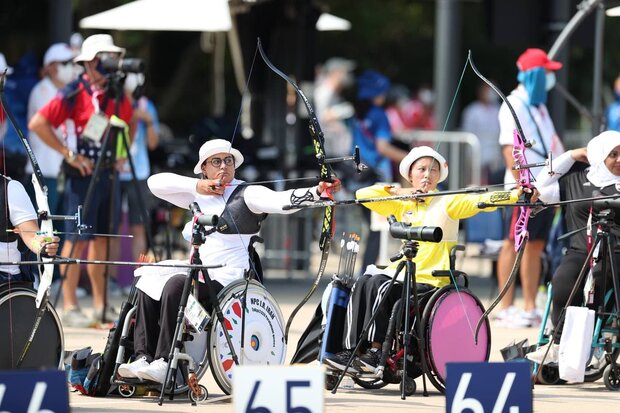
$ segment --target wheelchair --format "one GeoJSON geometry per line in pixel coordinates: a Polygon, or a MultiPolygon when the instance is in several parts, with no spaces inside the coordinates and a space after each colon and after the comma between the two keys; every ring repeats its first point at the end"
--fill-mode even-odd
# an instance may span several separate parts
{"type": "MultiPolygon", "coordinates": [[[[409,396],[416,392],[416,383],[414,379],[424,375],[440,393],[445,393],[446,373],[446,364],[452,362],[480,362],[489,360],[491,345],[491,332],[489,323],[485,320],[476,344],[474,328],[485,309],[481,302],[468,288],[468,279],[465,273],[454,269],[456,251],[463,250],[464,246],[455,246],[450,253],[450,270],[433,272],[434,276],[449,277],[456,283],[433,289],[418,294],[418,308],[415,308],[413,298],[410,305],[410,315],[411,325],[406,327],[417,339],[413,340],[407,351],[407,376],[404,380],[405,394],[409,396]],[[419,344],[423,346],[423,361],[421,358],[419,344]],[[417,337],[420,325],[423,337],[417,337]]],[[[379,366],[374,373],[349,374],[355,383],[366,389],[378,389],[390,384],[399,384],[403,381],[404,347],[403,299],[396,302],[392,310],[384,343],[382,349],[382,359],[379,366]]],[[[333,390],[337,382],[340,371],[327,370],[325,384],[326,390],[333,390]]],[[[337,327],[329,330],[325,334],[337,334],[337,327]]],[[[322,337],[326,341],[330,337],[322,337]]]]}
{"type": "MultiPolygon", "coordinates": [[[[178,367],[173,389],[168,389],[170,397],[187,392],[188,396],[192,402],[205,401],[209,395],[206,387],[198,383],[210,366],[213,377],[220,388],[227,395],[231,394],[234,361],[225,334],[229,336],[232,342],[240,364],[255,364],[275,365],[284,363],[286,356],[286,344],[284,338],[284,318],[276,301],[260,282],[252,278],[247,278],[234,281],[219,292],[217,297],[223,314],[226,333],[213,314],[203,328],[198,330],[185,320],[183,327],[183,348],[177,359],[171,362],[178,367]]],[[[111,374],[111,384],[117,386],[119,394],[125,398],[143,394],[149,390],[161,390],[162,384],[134,379],[120,378],[117,373],[119,366],[128,360],[133,351],[133,327],[136,308],[136,279],[127,302],[128,310],[122,312],[118,322],[121,332],[113,370],[111,374]]],[[[252,273],[259,280],[261,276],[252,273]]]]}
{"type": "MultiPolygon", "coordinates": [[[[11,282],[10,289],[8,283],[0,284],[0,321],[3,325],[2,329],[3,333],[0,339],[0,370],[6,370],[14,368],[30,335],[37,312],[36,302],[37,291],[32,288],[32,282],[11,282]]],[[[41,321],[30,348],[20,368],[40,369],[44,368],[63,369],[64,336],[60,320],[52,304],[48,302],[46,311],[41,321]]]]}
{"type": "MultiPolygon", "coordinates": [[[[620,328],[618,324],[618,320],[614,315],[616,311],[612,288],[606,292],[604,299],[604,312],[596,314],[590,357],[585,371],[584,382],[594,382],[603,378],[605,386],[610,390],[620,391],[620,377],[617,370],[613,370],[613,365],[620,354],[620,328]]],[[[560,377],[558,364],[539,365],[535,364],[534,373],[537,383],[545,385],[554,385],[565,383],[560,377]]],[[[537,343],[534,347],[538,348],[549,343],[551,335],[550,316],[552,300],[552,287],[550,282],[547,289],[547,301],[543,315],[537,343]]]]}

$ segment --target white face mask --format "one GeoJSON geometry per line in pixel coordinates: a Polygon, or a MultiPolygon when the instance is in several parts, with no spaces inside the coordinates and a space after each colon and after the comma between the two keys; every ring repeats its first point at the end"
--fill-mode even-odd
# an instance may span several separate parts
{"type": "Polygon", "coordinates": [[[76,77],[75,69],[73,64],[63,64],[61,63],[56,66],[57,68],[56,73],[56,77],[58,81],[66,85],[75,79],[76,77]]]}
{"type": "Polygon", "coordinates": [[[549,91],[555,86],[556,82],[556,77],[554,72],[548,72],[550,73],[546,73],[546,82],[545,87],[546,91],[549,91]]]}

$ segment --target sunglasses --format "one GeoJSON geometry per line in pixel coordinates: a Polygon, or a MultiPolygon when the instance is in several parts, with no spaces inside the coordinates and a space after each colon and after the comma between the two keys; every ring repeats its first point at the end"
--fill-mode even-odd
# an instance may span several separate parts
{"type": "Polygon", "coordinates": [[[223,159],[219,158],[213,158],[207,161],[208,162],[212,165],[212,166],[217,168],[221,166],[221,165],[223,161],[226,166],[230,166],[234,165],[234,157],[230,156],[228,156],[223,159]]]}

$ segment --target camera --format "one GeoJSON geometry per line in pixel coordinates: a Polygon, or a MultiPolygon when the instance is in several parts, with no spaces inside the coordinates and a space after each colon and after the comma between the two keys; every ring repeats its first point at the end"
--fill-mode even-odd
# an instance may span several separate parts
{"type": "Polygon", "coordinates": [[[400,222],[397,221],[394,215],[390,215],[387,219],[390,225],[390,233],[393,238],[410,240],[432,242],[437,243],[441,241],[444,233],[440,227],[424,226],[412,227],[411,224],[400,222]]]}
{"type": "Polygon", "coordinates": [[[126,73],[143,73],[145,69],[145,65],[143,59],[134,58],[120,59],[110,58],[106,58],[101,60],[101,64],[104,69],[111,72],[116,72],[118,71],[126,73]]]}

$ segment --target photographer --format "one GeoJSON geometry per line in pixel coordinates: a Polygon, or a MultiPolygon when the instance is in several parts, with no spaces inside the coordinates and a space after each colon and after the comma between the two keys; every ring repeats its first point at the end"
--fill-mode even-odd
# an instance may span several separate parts
{"type": "MultiPolygon", "coordinates": [[[[451,249],[457,242],[459,220],[471,217],[482,211],[491,211],[496,208],[482,210],[478,208],[478,202],[493,202],[498,204],[515,202],[521,194],[522,189],[506,192],[496,192],[480,194],[463,194],[368,203],[363,205],[383,216],[394,215],[398,221],[417,226],[438,226],[444,231],[441,243],[419,242],[419,249],[415,258],[417,290],[421,293],[447,284],[451,281],[446,277],[432,277],[432,270],[446,270],[450,268],[449,253],[451,249]]],[[[402,285],[398,283],[394,284],[383,306],[378,307],[397,268],[398,261],[383,269],[370,265],[353,286],[347,309],[347,326],[343,345],[345,349],[355,349],[358,339],[368,340],[367,351],[352,363],[350,371],[360,370],[373,373],[381,359],[381,350],[393,305],[402,296],[402,285]],[[368,336],[360,338],[359,334],[376,311],[377,315],[368,331],[368,336]]],[[[421,146],[412,149],[400,163],[399,172],[411,184],[411,188],[397,188],[390,186],[376,185],[358,190],[356,194],[357,199],[377,198],[418,193],[435,192],[438,184],[448,177],[448,166],[443,156],[428,146],[421,146]]],[[[351,354],[351,350],[344,350],[324,360],[328,367],[343,370],[351,354]]],[[[397,280],[401,281],[405,274],[401,272],[397,280]]]]}
{"type": "MultiPolygon", "coordinates": [[[[593,197],[593,191],[598,189],[602,195],[612,195],[620,193],[616,185],[620,182],[620,131],[605,131],[590,140],[586,148],[580,148],[568,151],[553,161],[553,175],[547,165],[536,177],[537,187],[540,192],[540,199],[546,202],[553,202],[593,197]]],[[[567,306],[581,306],[584,302],[590,307],[596,309],[602,304],[605,291],[605,277],[598,264],[593,270],[593,284],[589,289],[589,297],[584,297],[583,285],[579,287],[573,301],[569,304],[568,299],[587,257],[590,246],[585,229],[570,237],[570,247],[552,277],[552,321],[555,328],[554,339],[544,364],[559,362],[559,343],[563,325],[559,323],[562,310],[567,306]]],[[[587,202],[578,202],[563,206],[568,233],[586,228],[589,220],[593,219],[592,225],[595,226],[597,208],[587,202]]],[[[525,357],[540,364],[547,350],[547,345],[532,353],[528,353],[525,357]]],[[[615,256],[618,263],[620,258],[620,252],[616,246],[615,256]]],[[[620,233],[615,229],[610,232],[618,238],[620,233]]]]}
{"type": "MultiPolygon", "coordinates": [[[[40,137],[43,142],[62,155],[64,159],[62,167],[66,177],[64,199],[65,214],[74,214],[81,204],[87,209],[83,221],[93,233],[107,233],[110,229],[116,232],[117,218],[110,223],[110,211],[117,213],[120,205],[118,193],[112,194],[111,188],[118,190],[118,185],[112,185],[116,167],[111,161],[114,157],[117,145],[116,136],[109,136],[107,148],[101,147],[109,130],[109,122],[113,114],[129,125],[133,112],[131,104],[114,80],[113,72],[104,68],[103,61],[121,57],[126,50],[114,45],[111,35],[97,34],[89,37],[83,42],[81,52],[73,61],[84,66],[84,74],[61,90],[55,97],[38,111],[29,122],[29,129],[40,137]],[[53,130],[69,119],[73,120],[77,137],[77,148],[73,148],[58,139],[53,130]],[[84,206],[91,179],[95,179],[91,200],[84,206]],[[99,156],[104,156],[98,176],[92,176],[99,156]],[[113,206],[109,199],[115,199],[113,206]]],[[[66,275],[63,290],[64,313],[62,317],[64,326],[81,327],[89,326],[93,322],[79,310],[76,294],[80,273],[79,265],[61,269],[66,275]]],[[[107,260],[106,237],[84,237],[76,241],[65,240],[61,255],[79,258],[88,245],[88,260],[107,260]]],[[[105,267],[90,264],[87,268],[92,288],[95,319],[100,319],[105,309],[105,267]]],[[[65,221],[65,232],[73,232],[77,230],[75,221],[65,221]]],[[[115,314],[108,314],[107,319],[115,319],[115,314]]]]}

